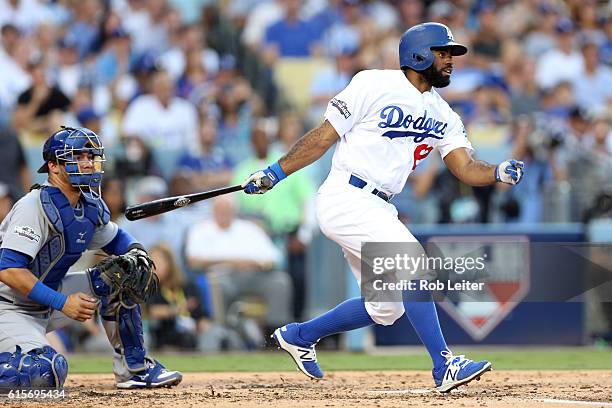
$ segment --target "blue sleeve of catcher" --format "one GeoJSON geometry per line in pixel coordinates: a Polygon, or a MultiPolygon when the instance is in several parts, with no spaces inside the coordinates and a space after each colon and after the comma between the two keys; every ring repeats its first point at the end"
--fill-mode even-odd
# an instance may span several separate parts
{"type": "Polygon", "coordinates": [[[133,247],[138,244],[137,240],[124,230],[119,228],[116,235],[112,241],[102,248],[103,251],[110,255],[122,255],[126,253],[133,247]]]}
{"type": "Polygon", "coordinates": [[[0,248],[0,270],[12,268],[25,268],[27,269],[30,263],[31,259],[29,256],[18,251],[6,248],[0,248]]]}

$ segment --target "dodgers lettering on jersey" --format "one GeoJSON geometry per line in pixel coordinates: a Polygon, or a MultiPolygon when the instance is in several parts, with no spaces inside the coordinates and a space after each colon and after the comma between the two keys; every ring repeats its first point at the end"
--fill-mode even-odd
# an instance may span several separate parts
{"type": "Polygon", "coordinates": [[[460,118],[434,89],[421,93],[409,82],[401,70],[366,70],[355,75],[349,85],[329,102],[325,116],[341,137],[336,146],[332,163],[332,170],[347,172],[357,175],[387,193],[394,194],[401,192],[409,175],[434,149],[438,149],[443,158],[454,149],[461,148],[472,149],[460,118]]]}
{"type": "Polygon", "coordinates": [[[414,142],[419,143],[428,138],[442,139],[448,124],[447,122],[443,122],[432,118],[427,118],[427,111],[425,110],[424,115],[414,118],[408,113],[404,118],[404,112],[399,106],[391,105],[382,109],[380,115],[385,120],[378,123],[379,128],[395,128],[414,129],[414,131],[407,130],[403,131],[390,130],[383,133],[382,137],[388,137],[392,139],[398,137],[414,137],[414,142]]]}

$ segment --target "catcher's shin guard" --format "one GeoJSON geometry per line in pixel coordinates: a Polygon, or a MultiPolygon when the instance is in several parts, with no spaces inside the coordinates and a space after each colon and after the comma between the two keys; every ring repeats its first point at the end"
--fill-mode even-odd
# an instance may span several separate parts
{"type": "Polygon", "coordinates": [[[117,377],[125,377],[131,373],[140,371],[145,368],[145,360],[146,352],[144,342],[141,312],[140,305],[131,302],[118,300],[109,304],[107,299],[103,299],[101,311],[104,327],[110,342],[115,351],[116,356],[113,368],[117,377]]]}

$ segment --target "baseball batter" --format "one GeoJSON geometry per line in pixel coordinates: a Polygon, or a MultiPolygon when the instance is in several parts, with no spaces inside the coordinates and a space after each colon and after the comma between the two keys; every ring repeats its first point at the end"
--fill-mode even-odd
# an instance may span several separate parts
{"type": "MultiPolygon", "coordinates": [[[[474,186],[482,186],[500,182],[515,185],[523,177],[523,162],[507,160],[496,166],[474,159],[471,146],[460,118],[434,89],[449,85],[453,67],[453,58],[467,53],[467,48],[455,42],[448,27],[437,23],[423,23],[404,32],[399,45],[400,70],[365,70],[355,75],[349,85],[328,103],[324,123],[301,138],[279,161],[249,177],[243,184],[247,194],[263,194],[289,175],[319,159],[332,145],[336,145],[330,173],[318,192],[316,200],[316,212],[321,231],[340,245],[356,279],[360,282],[361,246],[363,242],[416,242],[415,236],[398,220],[396,208],[389,202],[393,195],[401,191],[409,175],[436,148],[450,171],[464,183],[474,186]]],[[[279,347],[288,352],[302,372],[311,378],[322,378],[323,374],[317,362],[315,345],[323,337],[375,324],[391,325],[405,313],[432,357],[434,382],[438,391],[447,392],[480,376],[492,368],[489,361],[476,362],[462,356],[454,356],[446,344],[439,325],[436,309],[430,293],[422,292],[405,298],[404,302],[370,302],[360,298],[349,299],[323,315],[304,323],[292,323],[276,330],[273,336],[279,347]]]]}
{"type": "Polygon", "coordinates": [[[99,309],[106,333],[114,350],[113,370],[118,388],[151,388],[178,384],[182,378],[182,373],[167,370],[158,362],[146,356],[139,303],[146,300],[146,294],[156,289],[157,280],[152,270],[152,262],[141,244],[111,221],[108,209],[100,195],[104,156],[102,145],[97,135],[87,128],[63,128],[49,137],[43,148],[44,163],[38,173],[48,173],[48,180],[43,186],[37,185],[15,205],[0,226],[0,389],[62,387],[68,372],[67,360],[49,345],[45,334],[74,320],[85,322],[99,309]],[[105,259],[95,267],[83,272],[66,273],[86,249],[101,249],[108,254],[118,256],[105,259]]]}

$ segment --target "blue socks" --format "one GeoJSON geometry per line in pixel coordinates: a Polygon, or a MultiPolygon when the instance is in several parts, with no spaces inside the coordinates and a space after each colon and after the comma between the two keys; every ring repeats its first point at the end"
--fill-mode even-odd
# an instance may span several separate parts
{"type": "Polygon", "coordinates": [[[404,294],[404,302],[405,313],[410,321],[416,332],[429,353],[433,363],[434,368],[439,367],[447,361],[440,353],[448,348],[441,330],[435,304],[432,299],[430,291],[406,291],[404,294]]]}
{"type": "MultiPolygon", "coordinates": [[[[372,325],[375,323],[366,311],[363,298],[353,298],[345,301],[322,315],[304,323],[299,324],[298,336],[307,343],[315,343],[320,339],[333,334],[344,332],[372,325]]],[[[412,291],[404,293],[404,304],[405,312],[416,332],[430,354],[434,367],[438,367],[447,362],[440,352],[448,349],[439,324],[436,308],[429,291],[412,291]]]]}
{"type": "Polygon", "coordinates": [[[375,323],[366,311],[363,298],[357,298],[349,299],[338,305],[333,309],[309,321],[299,324],[298,334],[301,339],[309,343],[314,343],[324,337],[334,334],[348,331],[372,325],[375,323]]]}

